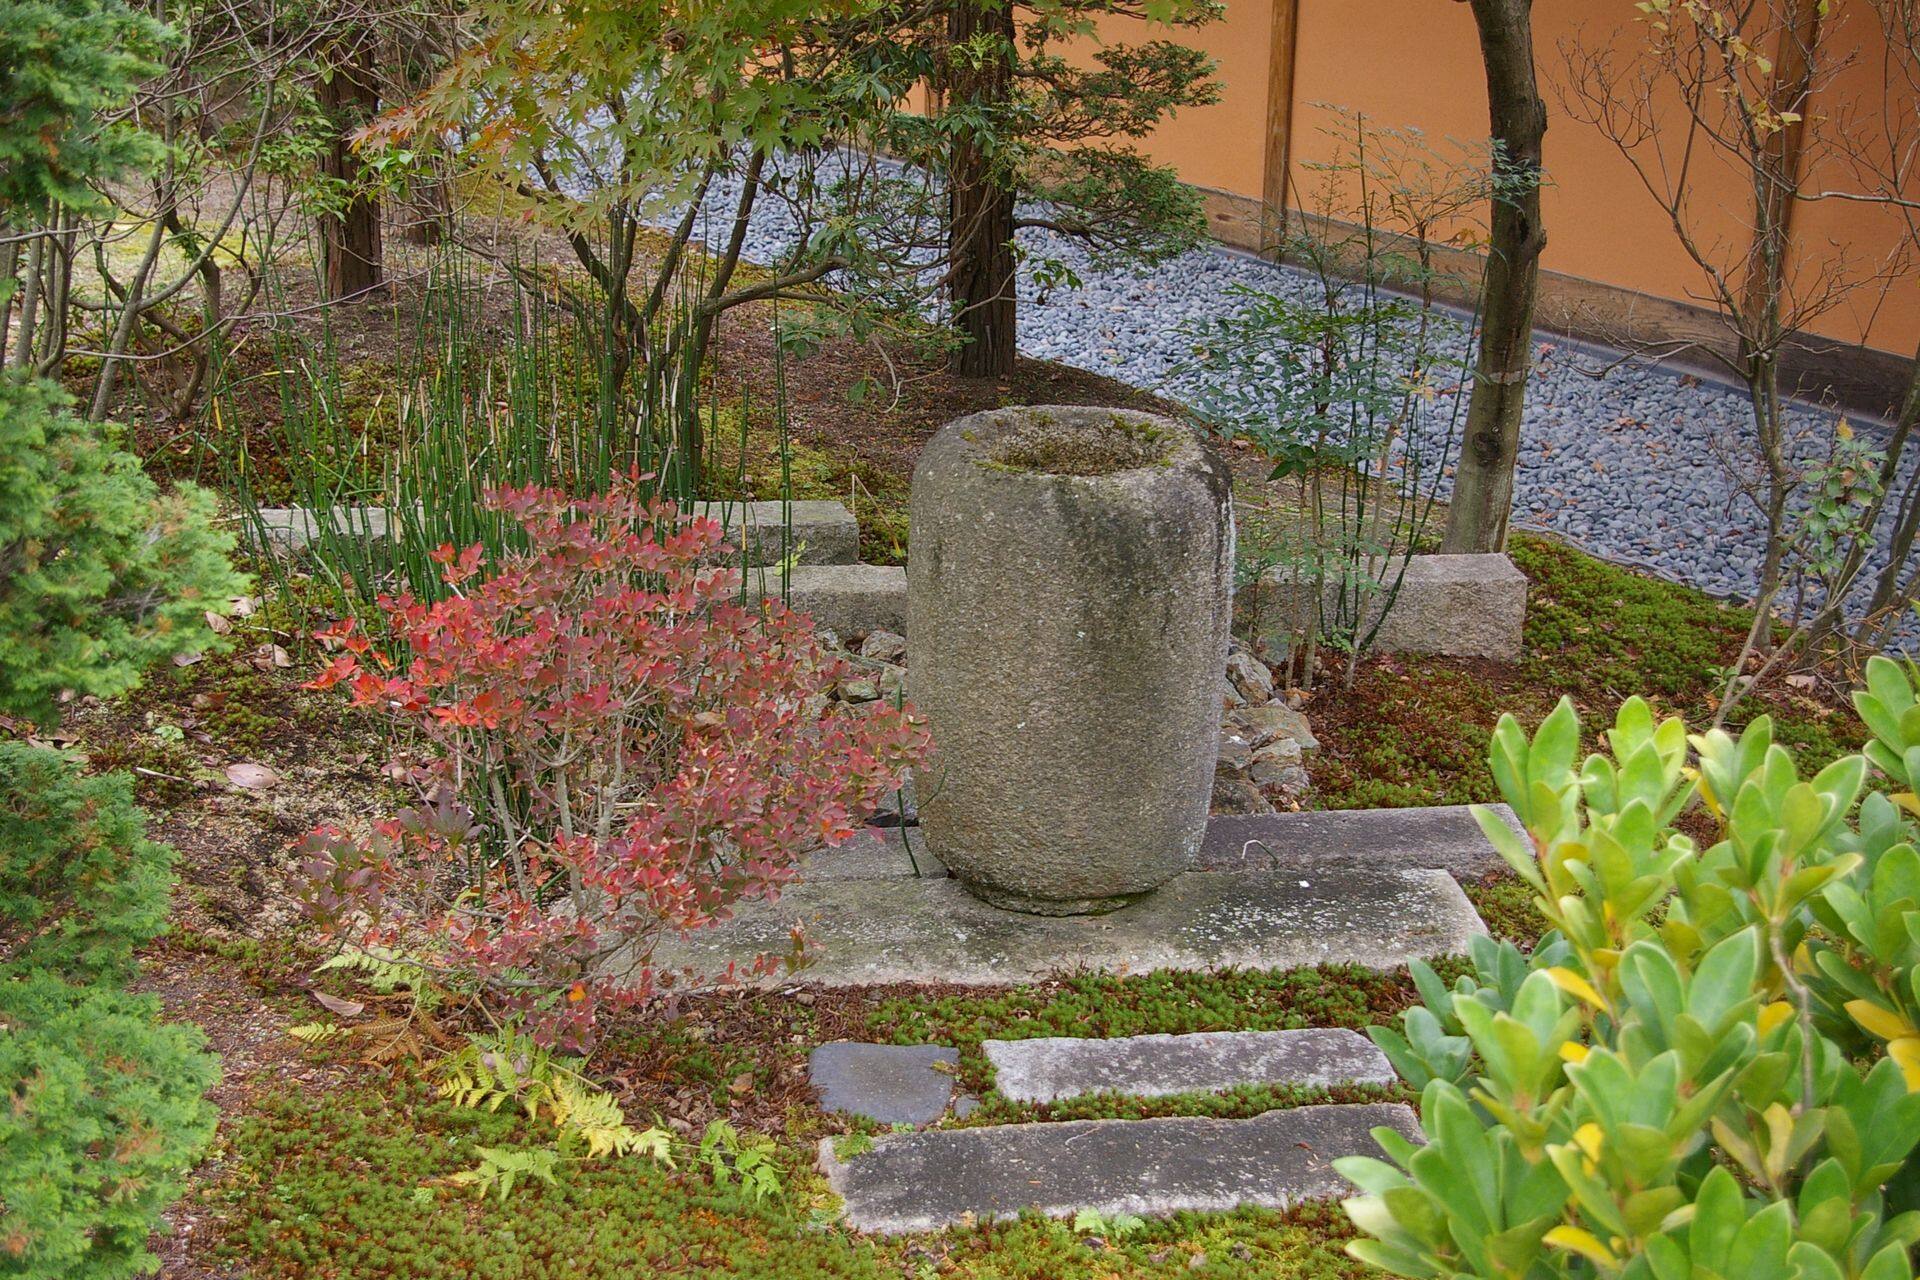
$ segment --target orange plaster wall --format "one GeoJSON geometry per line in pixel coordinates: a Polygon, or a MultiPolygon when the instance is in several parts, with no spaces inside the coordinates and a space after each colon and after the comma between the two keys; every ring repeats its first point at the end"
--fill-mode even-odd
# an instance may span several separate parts
{"type": "Polygon", "coordinates": [[[1115,43],[1138,44],[1149,40],[1168,39],[1204,49],[1216,59],[1222,96],[1217,104],[1179,112],[1139,146],[1158,160],[1176,166],[1184,182],[1258,197],[1262,187],[1269,69],[1269,42],[1272,17],[1271,0],[1229,0],[1222,20],[1197,29],[1173,28],[1125,18],[1108,18],[1099,24],[1101,38],[1115,43]]]}
{"type": "MultiPolygon", "coordinates": [[[[1319,129],[1331,120],[1322,103],[1361,111],[1383,125],[1418,127],[1437,140],[1479,141],[1488,131],[1483,77],[1472,15],[1460,0],[1299,0],[1290,178],[1297,187],[1320,181],[1301,166],[1329,155],[1332,146],[1319,129]]],[[[1676,240],[1663,211],[1625,159],[1597,130],[1566,115],[1552,86],[1567,77],[1563,45],[1615,42],[1628,54],[1641,39],[1632,0],[1535,0],[1536,56],[1551,117],[1545,145],[1549,185],[1542,198],[1549,240],[1543,265],[1550,270],[1683,302],[1705,300],[1703,276],[1676,240]]],[[[1174,165],[1186,181],[1257,198],[1262,192],[1269,46],[1274,0],[1228,0],[1226,21],[1182,36],[1218,57],[1225,86],[1222,104],[1181,114],[1144,145],[1153,157],[1174,165]]],[[[1909,277],[1882,295],[1860,296],[1813,327],[1829,336],[1909,353],[1920,336],[1920,281],[1909,277]]],[[[1710,161],[1695,174],[1694,221],[1711,256],[1736,263],[1750,236],[1744,175],[1723,161],[1710,161]]],[[[1884,255],[1899,233],[1892,214],[1831,203],[1801,207],[1795,227],[1809,256],[1834,239],[1847,242],[1862,256],[1884,255]]],[[[1877,92],[1880,69],[1871,57],[1833,88],[1836,94],[1877,92]]],[[[1112,23],[1114,35],[1137,40],[1140,24],[1112,23]]]]}
{"type": "MultiPolygon", "coordinates": [[[[1838,306],[1811,326],[1821,334],[1852,342],[1865,334],[1868,345],[1911,355],[1920,336],[1920,264],[1899,254],[1908,233],[1899,211],[1832,199],[1802,203],[1794,213],[1791,269],[1812,289],[1825,277],[1860,281],[1838,306]]],[[[1831,32],[1833,56],[1851,54],[1851,60],[1816,99],[1813,110],[1823,130],[1859,140],[1852,145],[1872,147],[1884,158],[1888,128],[1873,126],[1883,111],[1884,45],[1865,6],[1853,2],[1833,8],[1842,20],[1831,32]]],[[[1850,162],[1830,151],[1822,161],[1810,153],[1804,190],[1858,191],[1862,180],[1850,162]]],[[[1895,137],[1920,138],[1920,103],[1903,98],[1889,105],[1895,121],[1890,130],[1895,137]]],[[[1920,178],[1903,193],[1908,200],[1920,200],[1920,178]]]]}

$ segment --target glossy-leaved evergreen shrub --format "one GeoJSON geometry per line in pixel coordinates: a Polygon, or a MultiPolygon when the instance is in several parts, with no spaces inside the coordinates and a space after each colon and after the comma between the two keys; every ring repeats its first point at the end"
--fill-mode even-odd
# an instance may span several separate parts
{"type": "Polygon", "coordinates": [[[1920,801],[1920,671],[1876,658],[1856,702],[1875,741],[1807,774],[1759,719],[1737,737],[1718,731],[1696,736],[1633,699],[1603,736],[1606,750],[1579,760],[1580,724],[1565,701],[1530,739],[1510,716],[1496,730],[1491,770],[1526,831],[1523,838],[1483,811],[1480,821],[1552,927],[1531,954],[1483,938],[1473,950],[1472,971],[1449,985],[1416,966],[1423,1002],[1374,1037],[1421,1094],[1422,1148],[1382,1130],[1388,1161],[1352,1157],[1338,1167],[1365,1192],[1346,1204],[1362,1234],[1350,1251],[1373,1266],[1406,1277],[1631,1277],[1635,1280],[1908,1280],[1920,1227],[1914,1156],[1920,1137],[1920,801]]]}

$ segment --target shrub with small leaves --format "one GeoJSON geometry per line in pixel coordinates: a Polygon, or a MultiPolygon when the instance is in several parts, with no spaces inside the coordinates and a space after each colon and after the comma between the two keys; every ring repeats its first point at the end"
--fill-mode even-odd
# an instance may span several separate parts
{"type": "Polygon", "coordinates": [[[85,777],[61,753],[16,742],[0,741],[0,938],[13,961],[58,968],[72,976],[119,978],[130,970],[133,948],[159,933],[165,925],[173,850],[144,838],[144,818],[132,802],[130,781],[124,773],[85,777]]]}
{"type": "Polygon", "coordinates": [[[1690,738],[1678,719],[1657,723],[1644,701],[1628,701],[1603,737],[1607,750],[1579,762],[1580,724],[1566,701],[1529,738],[1511,717],[1501,720],[1490,757],[1494,775],[1529,836],[1524,841],[1483,810],[1480,825],[1532,891],[1551,928],[1531,955],[1485,940],[1452,986],[1416,966],[1423,1003],[1374,1038],[1422,1093],[1423,1148],[1387,1130],[1377,1134],[1392,1163],[1352,1157],[1337,1166],[1366,1193],[1346,1205],[1364,1235],[1350,1252],[1381,1269],[1406,1277],[1629,1277],[1646,1280],[1742,1276],[1805,1280],[1909,1280],[1920,1221],[1911,1189],[1920,1128],[1920,1051],[1912,938],[1920,935],[1920,872],[1911,784],[1920,767],[1920,717],[1913,669],[1876,659],[1858,704],[1877,741],[1805,778],[1763,717],[1736,737],[1717,731],[1690,738]],[[1703,847],[1673,825],[1697,799],[1715,836],[1703,847]],[[1895,794],[1866,794],[1872,762],[1895,794]]]}
{"type": "MultiPolygon", "coordinates": [[[[842,668],[818,643],[809,620],[776,602],[743,604],[739,572],[714,563],[724,535],[720,525],[645,499],[631,479],[592,499],[532,488],[494,493],[489,504],[522,525],[530,548],[484,567],[482,548],[441,548],[448,596],[432,604],[407,596],[383,601],[393,653],[381,652],[351,620],[321,634],[337,650],[313,686],[347,686],[356,705],[382,713],[439,748],[433,797],[361,839],[323,828],[303,842],[310,913],[327,929],[350,929],[362,944],[389,949],[524,1015],[543,1040],[588,1044],[602,1002],[643,1000],[667,983],[716,976],[657,972],[651,958],[660,938],[722,921],[738,903],[772,899],[795,877],[803,851],[844,840],[926,749],[926,732],[904,709],[880,703],[861,708],[826,698],[842,668]]],[[[761,972],[776,961],[742,956],[761,972]]]]}
{"type": "Polygon", "coordinates": [[[133,950],[164,929],[173,852],[146,839],[124,775],[86,778],[59,752],[0,741],[0,947],[10,958],[0,969],[0,1161],[0,1275],[38,1280],[115,1280],[151,1269],[147,1239],[213,1130],[214,1112],[202,1096],[217,1074],[197,1029],[159,1024],[157,1000],[125,994],[117,984],[131,973],[133,950]]]}
{"type": "Polygon", "coordinates": [[[214,529],[212,497],[188,484],[162,495],[132,455],[114,446],[101,428],[69,412],[66,395],[51,383],[0,375],[0,713],[50,720],[64,691],[113,696],[131,689],[149,666],[184,652],[212,647],[216,638],[204,619],[207,613],[225,614],[247,583],[231,566],[232,534],[214,529]]]}
{"type": "Polygon", "coordinates": [[[0,965],[0,1081],[8,1082],[8,1104],[0,1109],[0,1274],[31,1280],[111,1280],[148,1273],[157,1262],[147,1247],[161,1210],[180,1194],[186,1174],[211,1137],[217,1114],[203,1096],[218,1076],[198,1029],[158,1023],[158,1000],[102,986],[73,985],[49,970],[0,965]]]}

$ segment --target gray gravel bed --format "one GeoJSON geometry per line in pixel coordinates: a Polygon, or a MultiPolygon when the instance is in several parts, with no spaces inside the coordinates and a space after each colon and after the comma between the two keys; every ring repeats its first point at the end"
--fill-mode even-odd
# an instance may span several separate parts
{"type": "MultiPolygon", "coordinates": [[[[1727,598],[1751,599],[1764,549],[1764,519],[1734,479],[1737,460],[1753,458],[1751,418],[1743,392],[1680,369],[1603,352],[1542,332],[1529,390],[1515,495],[1515,522],[1561,534],[1591,552],[1727,598]]],[[[1310,280],[1296,269],[1216,246],[1204,246],[1153,268],[1098,267],[1077,244],[1044,230],[1023,229],[1018,237],[1023,254],[1065,262],[1080,279],[1077,287],[1041,291],[1023,279],[1018,348],[1025,355],[1085,368],[1180,401],[1195,403],[1203,388],[1187,326],[1238,312],[1243,288],[1305,297],[1310,280]]],[[[777,203],[757,210],[745,247],[748,259],[770,264],[792,249],[796,223],[777,203]]],[[[1810,462],[1832,428],[1833,413],[1803,404],[1793,411],[1798,456],[1810,462]]],[[[1426,408],[1416,429],[1431,442],[1449,434],[1459,387],[1447,387],[1426,408]]],[[[738,186],[716,181],[706,207],[715,237],[730,217],[738,186]]],[[[1920,649],[1920,619],[1908,619],[1897,632],[1901,647],[1920,649]]],[[[1435,477],[1443,497],[1450,482],[1435,477]]]]}

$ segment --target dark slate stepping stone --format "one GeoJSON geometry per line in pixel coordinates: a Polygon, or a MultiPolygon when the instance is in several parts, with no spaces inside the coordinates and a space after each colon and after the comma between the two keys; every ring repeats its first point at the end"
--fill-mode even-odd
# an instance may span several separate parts
{"type": "Polygon", "coordinates": [[[1344,1195],[1351,1187],[1330,1166],[1339,1156],[1379,1153],[1370,1131],[1384,1125],[1417,1142],[1421,1139],[1413,1111],[1404,1105],[1383,1103],[1292,1108],[1238,1120],[1187,1117],[1047,1123],[925,1131],[880,1137],[865,1151],[840,1159],[833,1139],[822,1140],[819,1163],[833,1190],[843,1199],[847,1223],[859,1230],[891,1234],[937,1230],[967,1221],[1011,1217],[1028,1208],[1059,1218],[1090,1208],[1102,1214],[1163,1215],[1183,1211],[1225,1212],[1244,1205],[1282,1209],[1301,1201],[1344,1195]]]}
{"type": "Polygon", "coordinates": [[[1261,1032],[1209,1032],[1178,1035],[1158,1034],[1111,1039],[1046,1038],[984,1041],[983,1050],[996,1071],[996,1091],[1011,1100],[1040,1103],[1091,1093],[1109,1092],[1148,1097],[1258,1085],[1296,1085],[1321,1088],[1339,1084],[1392,1084],[1397,1077],[1385,1056],[1366,1037],[1347,1029],[1318,1028],[1261,1032]]]}
{"type": "Polygon", "coordinates": [[[944,1116],[952,1098],[958,1050],[943,1046],[908,1046],[835,1041],[814,1049],[809,1058],[809,1078],[825,1110],[868,1117],[881,1123],[923,1125],[944,1116]]]}

